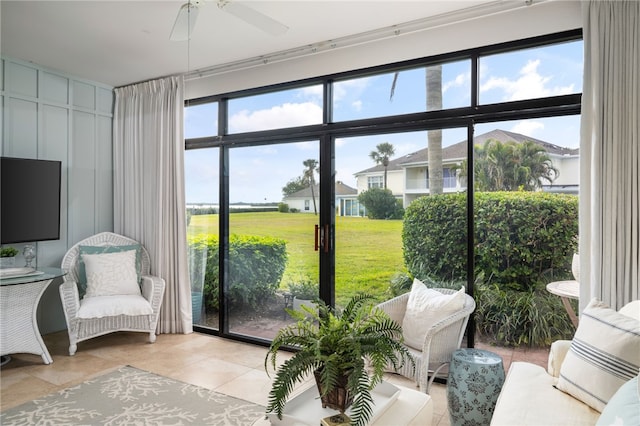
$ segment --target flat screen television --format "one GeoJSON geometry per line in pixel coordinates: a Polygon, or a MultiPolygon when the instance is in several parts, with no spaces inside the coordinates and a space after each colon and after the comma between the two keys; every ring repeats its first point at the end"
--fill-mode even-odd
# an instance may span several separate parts
{"type": "Polygon", "coordinates": [[[0,157],[0,239],[2,244],[56,240],[60,238],[61,161],[0,157]]]}

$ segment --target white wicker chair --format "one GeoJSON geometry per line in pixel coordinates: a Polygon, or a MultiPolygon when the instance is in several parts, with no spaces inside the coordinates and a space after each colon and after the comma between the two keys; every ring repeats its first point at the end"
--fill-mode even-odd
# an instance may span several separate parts
{"type": "Polygon", "coordinates": [[[141,294],[152,307],[153,313],[149,315],[121,315],[98,318],[78,318],[78,311],[81,305],[80,292],[78,285],[79,263],[80,257],[79,246],[118,246],[138,244],[138,242],[129,238],[109,232],[103,232],[83,240],[71,247],[65,255],[62,261],[62,269],[66,272],[65,281],[59,288],[60,295],[68,329],[69,341],[69,354],[74,355],[77,349],[77,343],[89,339],[116,331],[126,331],[145,332],[149,333],[149,340],[152,344],[156,339],[156,328],[165,288],[165,281],[161,278],[149,275],[150,269],[149,254],[143,246],[140,251],[141,277],[141,294]]]}
{"type": "MultiPolygon", "coordinates": [[[[465,304],[461,310],[443,319],[434,325],[427,331],[421,352],[408,346],[407,348],[415,360],[415,372],[410,362],[405,362],[404,366],[395,372],[401,375],[414,380],[422,392],[429,393],[431,384],[441,369],[450,363],[454,351],[460,347],[470,314],[475,310],[475,300],[465,293],[465,304]]],[[[410,293],[406,293],[377,305],[378,307],[387,313],[393,320],[402,325],[410,293]]],[[[444,294],[453,294],[458,290],[436,288],[436,290],[444,294]]]]}

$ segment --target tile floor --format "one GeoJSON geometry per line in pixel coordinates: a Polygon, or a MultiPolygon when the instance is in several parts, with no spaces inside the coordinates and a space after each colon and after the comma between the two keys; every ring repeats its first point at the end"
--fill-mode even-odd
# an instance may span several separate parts
{"type": "MultiPolygon", "coordinates": [[[[264,369],[264,358],[267,348],[197,333],[186,335],[159,335],[155,344],[147,344],[147,334],[124,332],[111,334],[80,343],[76,355],[68,357],[68,339],[65,331],[44,336],[45,342],[54,360],[53,364],[45,366],[39,356],[24,354],[12,355],[12,360],[0,369],[0,411],[61,389],[69,387],[122,366],[128,365],[244,399],[265,406],[271,382],[264,369]]],[[[546,350],[533,351],[515,350],[476,345],[502,355],[506,370],[512,361],[525,360],[546,366],[546,350]]],[[[435,383],[431,393],[434,403],[433,426],[449,425],[446,398],[446,386],[435,383]]],[[[414,383],[400,376],[389,375],[390,382],[408,387],[414,387],[414,383]]],[[[287,357],[288,353],[283,353],[283,360],[287,357]]]]}

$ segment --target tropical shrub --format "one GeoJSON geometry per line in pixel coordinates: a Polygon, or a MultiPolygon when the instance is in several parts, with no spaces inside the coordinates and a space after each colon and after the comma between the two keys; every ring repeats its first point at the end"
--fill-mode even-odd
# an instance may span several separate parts
{"type": "Polygon", "coordinates": [[[509,289],[501,289],[495,284],[481,284],[475,286],[477,307],[475,312],[477,329],[484,341],[503,346],[548,346],[554,341],[560,339],[572,339],[575,329],[562,304],[560,298],[547,292],[544,287],[522,291],[517,291],[509,289]]]}
{"type": "MultiPolygon", "coordinates": [[[[273,295],[279,287],[287,262],[286,241],[271,237],[243,236],[232,234],[229,239],[229,300],[236,306],[247,306],[253,309],[257,308],[264,299],[273,295]]],[[[218,301],[220,281],[218,239],[217,235],[202,234],[189,238],[191,283],[204,282],[203,291],[206,308],[216,310],[219,306],[218,301]]]]}
{"type": "MultiPolygon", "coordinates": [[[[577,197],[572,195],[537,192],[490,192],[475,194],[475,273],[504,289],[531,291],[544,275],[550,270],[555,271],[555,276],[570,275],[571,258],[575,250],[575,237],[578,232],[578,210],[577,197]]],[[[467,241],[466,194],[445,194],[423,197],[415,201],[407,208],[403,225],[403,245],[405,262],[410,273],[415,276],[426,268],[433,279],[444,281],[466,279],[467,269],[467,241]]]]}
{"type": "Polygon", "coordinates": [[[404,214],[404,209],[402,208],[401,201],[395,198],[389,189],[371,188],[358,195],[358,201],[365,206],[367,213],[367,217],[370,219],[401,219],[404,214]]]}

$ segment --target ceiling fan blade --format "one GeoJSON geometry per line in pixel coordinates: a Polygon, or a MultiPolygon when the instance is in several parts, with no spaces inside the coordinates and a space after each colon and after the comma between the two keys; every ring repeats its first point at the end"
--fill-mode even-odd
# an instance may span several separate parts
{"type": "Polygon", "coordinates": [[[281,35],[288,31],[289,28],[285,25],[255,10],[236,1],[230,0],[219,0],[218,4],[219,8],[260,29],[263,31],[273,35],[281,35]]]}
{"type": "Polygon", "coordinates": [[[182,5],[177,15],[170,37],[170,41],[185,41],[190,39],[199,11],[197,2],[189,2],[182,5]]]}

